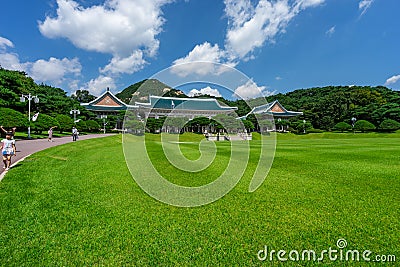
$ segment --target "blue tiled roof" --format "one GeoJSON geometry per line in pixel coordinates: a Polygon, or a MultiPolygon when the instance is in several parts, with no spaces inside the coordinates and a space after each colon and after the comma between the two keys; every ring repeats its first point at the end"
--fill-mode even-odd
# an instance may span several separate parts
{"type": "Polygon", "coordinates": [[[221,106],[216,99],[210,99],[188,98],[161,97],[155,96],[150,96],[150,103],[136,103],[136,105],[147,107],[155,109],[171,109],[186,110],[209,111],[236,110],[238,107],[221,106]]]}

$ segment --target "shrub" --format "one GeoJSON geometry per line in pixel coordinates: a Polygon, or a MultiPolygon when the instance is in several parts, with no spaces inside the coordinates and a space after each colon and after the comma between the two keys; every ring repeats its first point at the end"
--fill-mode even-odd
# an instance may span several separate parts
{"type": "Polygon", "coordinates": [[[399,129],[400,129],[400,123],[394,120],[390,119],[386,119],[379,125],[379,129],[383,131],[393,132],[399,129]]]}
{"type": "Polygon", "coordinates": [[[39,114],[36,121],[31,124],[32,125],[32,129],[37,133],[42,133],[42,131],[46,131],[51,127],[55,126],[59,127],[59,122],[54,118],[48,115],[44,114],[39,114]]]}
{"type": "Polygon", "coordinates": [[[88,128],[86,122],[82,120],[79,120],[76,124],[76,126],[78,130],[78,131],[83,132],[88,130],[88,128]]]}
{"type": "Polygon", "coordinates": [[[375,125],[365,120],[360,120],[355,123],[354,128],[355,130],[363,132],[375,130],[376,129],[375,125]]]}
{"type": "Polygon", "coordinates": [[[23,114],[19,112],[12,109],[6,108],[0,108],[0,125],[4,126],[7,130],[7,128],[18,127],[27,127],[28,125],[28,117],[23,114]]]}
{"type": "Polygon", "coordinates": [[[87,131],[92,132],[98,132],[101,127],[95,120],[88,120],[87,122],[86,120],[86,125],[87,131]]]}
{"type": "Polygon", "coordinates": [[[309,122],[307,120],[305,124],[302,120],[298,120],[300,121],[293,122],[291,125],[297,132],[298,133],[300,134],[306,132],[307,134],[309,130],[313,128],[313,125],[309,122]]]}
{"type": "Polygon", "coordinates": [[[64,131],[70,132],[72,128],[74,125],[73,119],[71,118],[67,115],[60,114],[56,116],[56,120],[59,122],[59,128],[61,134],[64,131]]]}
{"type": "Polygon", "coordinates": [[[334,127],[335,130],[340,131],[343,133],[344,131],[348,131],[352,129],[352,126],[349,124],[345,122],[341,122],[337,123],[334,127]]]}

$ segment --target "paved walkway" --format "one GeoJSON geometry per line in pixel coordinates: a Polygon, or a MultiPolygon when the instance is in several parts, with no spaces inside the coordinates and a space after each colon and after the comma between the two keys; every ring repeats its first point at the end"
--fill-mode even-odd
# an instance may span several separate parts
{"type": "MultiPolygon", "coordinates": [[[[16,141],[17,155],[14,157],[12,157],[12,165],[11,167],[28,156],[36,152],[52,147],[72,142],[72,136],[66,136],[68,137],[53,138],[53,142],[50,142],[46,139],[40,139],[26,140],[16,141]]],[[[84,135],[80,136],[77,142],[88,139],[94,138],[98,138],[112,135],[114,134],[90,134],[88,135],[84,135]]],[[[0,170],[0,182],[6,173],[3,168],[3,163],[1,160],[0,165],[1,165],[0,170]]]]}

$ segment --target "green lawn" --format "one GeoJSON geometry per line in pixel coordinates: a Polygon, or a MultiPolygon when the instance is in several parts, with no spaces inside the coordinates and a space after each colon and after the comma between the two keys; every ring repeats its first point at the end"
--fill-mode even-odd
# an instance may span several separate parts
{"type": "MultiPolygon", "coordinates": [[[[374,254],[395,255],[400,262],[400,134],[331,134],[278,135],[276,155],[271,171],[261,187],[252,194],[247,191],[255,166],[251,163],[237,186],[223,198],[209,205],[193,208],[179,208],[161,203],[150,197],[139,188],[129,173],[122,151],[121,136],[81,141],[53,148],[34,154],[11,170],[0,184],[0,266],[6,266],[184,266],[265,266],[276,265],[291,266],[318,265],[314,261],[280,262],[275,255],[273,261],[259,261],[256,253],[267,245],[270,250],[313,250],[319,253],[330,248],[335,249],[337,240],[343,238],[348,242],[346,249],[371,250],[374,254]]],[[[218,142],[218,158],[223,164],[214,164],[201,175],[174,172],[163,157],[157,157],[160,147],[157,136],[148,135],[148,147],[151,158],[157,162],[160,172],[170,175],[169,180],[186,186],[208,183],[222,171],[230,151],[228,142],[218,142]]],[[[182,144],[183,154],[193,159],[199,156],[196,144],[182,144]]],[[[327,255],[322,265],[369,265],[365,262],[329,261],[327,255]]],[[[260,142],[254,139],[251,143],[251,159],[256,158],[260,142]]],[[[187,134],[182,141],[199,141],[201,136],[187,134]]]]}

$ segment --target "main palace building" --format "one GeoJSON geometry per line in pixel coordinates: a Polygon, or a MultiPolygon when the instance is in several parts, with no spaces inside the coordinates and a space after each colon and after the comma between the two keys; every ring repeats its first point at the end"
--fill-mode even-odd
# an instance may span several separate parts
{"type": "MultiPolygon", "coordinates": [[[[116,115],[121,111],[125,111],[127,110],[136,112],[141,118],[157,118],[165,116],[184,117],[191,119],[198,117],[204,117],[211,118],[219,114],[228,114],[237,110],[237,107],[226,106],[222,105],[214,98],[190,98],[166,97],[150,95],[148,98],[148,102],[135,102],[134,106],[125,103],[119,99],[107,88],[105,92],[94,100],[88,103],[82,103],[81,105],[87,109],[95,113],[100,117],[103,115],[116,115]]],[[[277,100],[273,101],[273,102],[255,107],[247,114],[239,119],[244,119],[251,114],[267,114],[272,115],[276,119],[297,116],[302,114],[302,112],[287,111],[277,100]]]]}

